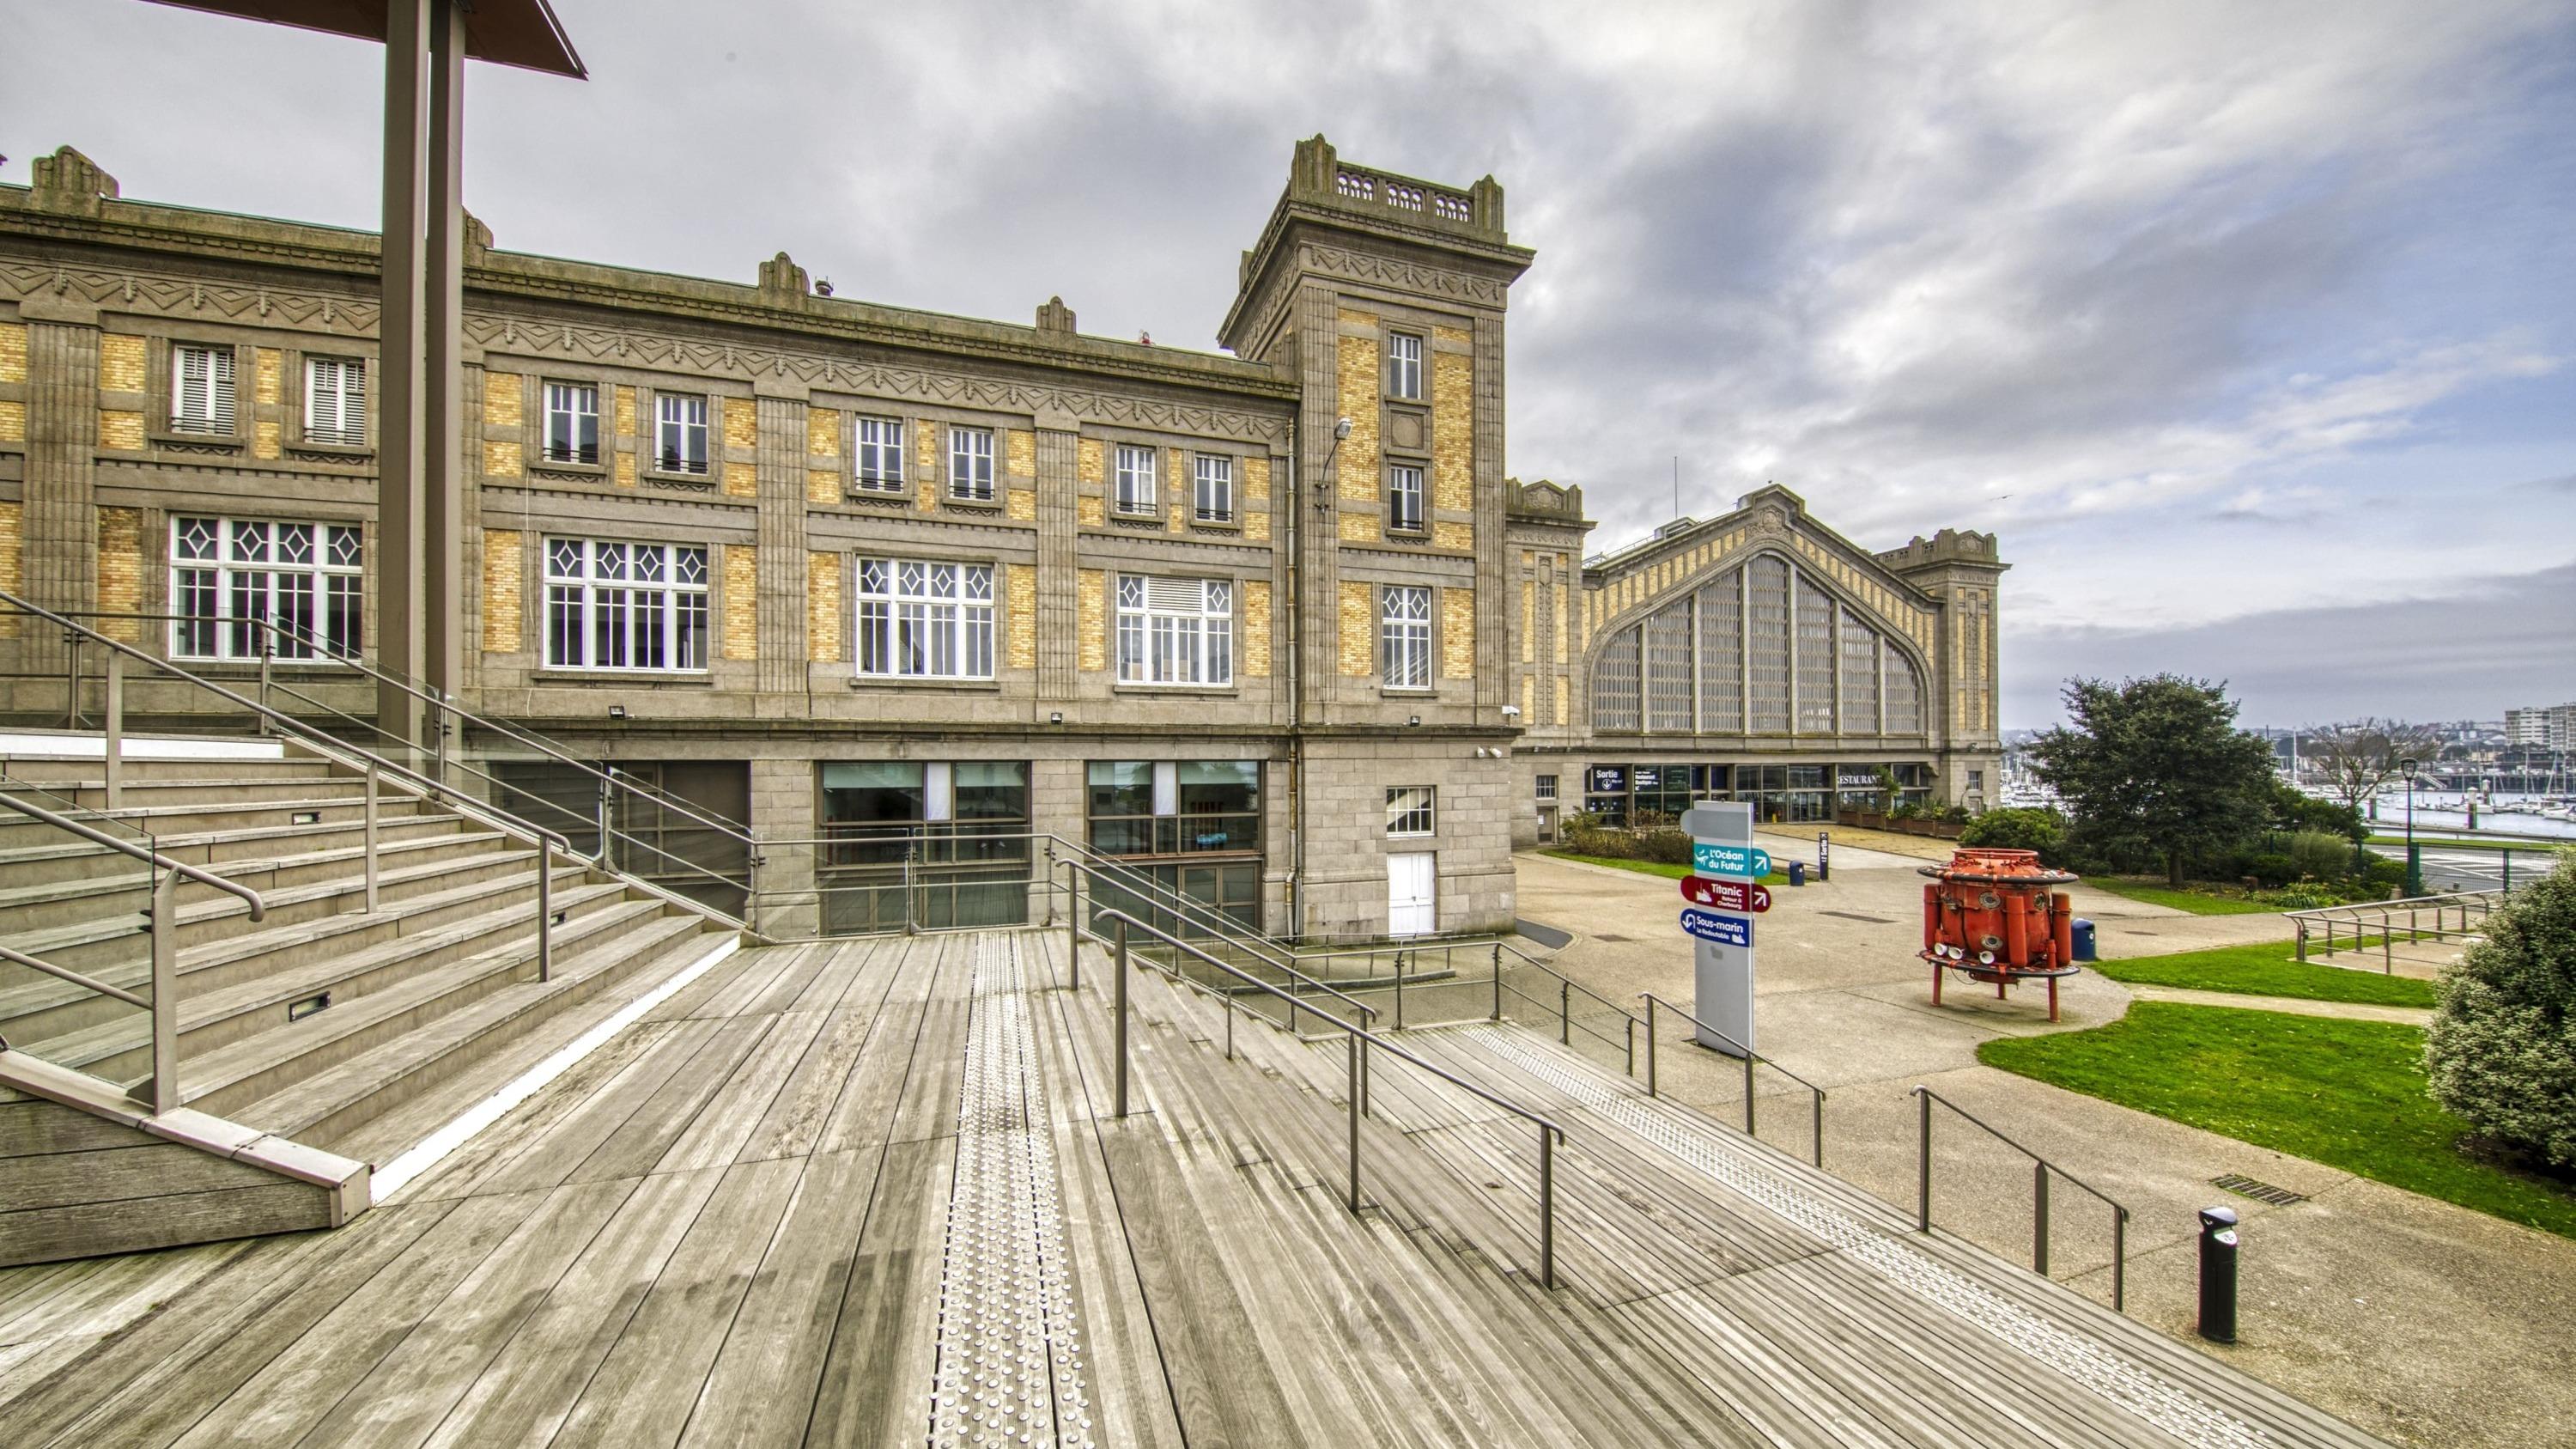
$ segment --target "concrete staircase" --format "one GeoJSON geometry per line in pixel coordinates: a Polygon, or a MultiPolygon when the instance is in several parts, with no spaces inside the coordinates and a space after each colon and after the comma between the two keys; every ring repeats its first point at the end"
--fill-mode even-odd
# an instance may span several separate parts
{"type": "MultiPolygon", "coordinates": [[[[293,749],[242,741],[213,759],[152,758],[152,742],[130,741],[118,810],[108,810],[96,740],[66,735],[56,748],[21,736],[0,768],[8,790],[112,831],[145,831],[164,854],[212,869],[263,894],[269,910],[255,923],[244,901],[189,882],[179,888],[178,1023],[182,1097],[188,1111],[270,1143],[288,1143],[362,1164],[387,1162],[613,1009],[735,935],[721,923],[559,855],[552,868],[552,973],[538,981],[537,850],[466,816],[387,789],[379,794],[377,903],[367,908],[363,779],[293,749]]],[[[147,996],[149,876],[140,862],[10,811],[0,811],[0,944],[147,996]]],[[[62,1243],[87,1253],[276,1230],[274,1217],[229,1222],[199,1205],[159,1202],[150,1179],[119,1185],[106,1157],[52,1194],[0,1193],[0,1262],[37,1260],[62,1243]],[[100,1191],[123,1192],[117,1214],[77,1214],[100,1191]],[[98,1237],[103,1220],[124,1224],[112,1241],[98,1237]]],[[[10,1062],[131,1088],[151,1071],[149,1015],[130,1006],[14,965],[0,964],[0,1034],[10,1062]]],[[[56,1083],[2,1078],[0,1159],[38,1155],[51,1136],[95,1145],[96,1136],[24,1101],[56,1083]]]]}

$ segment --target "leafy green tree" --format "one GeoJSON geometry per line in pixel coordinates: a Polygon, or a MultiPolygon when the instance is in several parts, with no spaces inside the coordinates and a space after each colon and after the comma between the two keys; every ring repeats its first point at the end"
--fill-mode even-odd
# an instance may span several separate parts
{"type": "Polygon", "coordinates": [[[2269,821],[2274,779],[2271,747],[2235,729],[2236,704],[2225,697],[2223,685],[2166,674],[2112,685],[2102,680],[2071,679],[2063,695],[2071,721],[2038,738],[2028,749],[2038,779],[2055,789],[2073,822],[2072,843],[2089,853],[2119,860],[2160,859],[2170,885],[2181,886],[2185,859],[2218,855],[2269,821]]]}
{"type": "Polygon", "coordinates": [[[1959,844],[1969,847],[2021,849],[2036,851],[2042,863],[2053,867],[2064,865],[2067,821],[2058,811],[2044,807],[2006,807],[1988,810],[1971,818],[1964,827],[1959,844]]]}
{"type": "Polygon", "coordinates": [[[2532,1153],[2558,1168],[2576,1167],[2576,850],[2561,850],[2556,867],[2538,882],[2516,893],[2485,922],[2485,934],[2443,975],[2440,1000],[2426,1034],[2425,1057],[2430,1091],[2437,1102],[2501,1145],[2532,1153]]]}
{"type": "Polygon", "coordinates": [[[2321,799],[2308,795],[2275,776],[2270,804],[2273,828],[2286,831],[2313,831],[2336,834],[2355,846],[2367,837],[2367,826],[2359,809],[2341,801],[2321,799]]]}

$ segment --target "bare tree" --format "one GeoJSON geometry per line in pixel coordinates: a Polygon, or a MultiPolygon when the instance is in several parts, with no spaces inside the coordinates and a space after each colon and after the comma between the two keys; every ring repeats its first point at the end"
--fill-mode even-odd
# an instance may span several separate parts
{"type": "Polygon", "coordinates": [[[2429,728],[2376,717],[2364,717],[2353,721],[2311,728],[2302,735],[2302,754],[2321,773],[2332,796],[2356,811],[2363,810],[2381,786],[2401,773],[2404,759],[2431,760],[2441,747],[2439,737],[2429,728]]]}

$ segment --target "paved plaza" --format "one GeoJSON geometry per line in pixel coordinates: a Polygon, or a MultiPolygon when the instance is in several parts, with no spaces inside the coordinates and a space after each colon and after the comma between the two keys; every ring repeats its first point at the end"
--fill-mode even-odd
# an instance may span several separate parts
{"type": "MultiPolygon", "coordinates": [[[[2063,985],[2061,1022],[2052,1028],[2040,989],[2020,988],[2006,1001],[1955,980],[1936,1010],[1918,949],[1922,858],[1835,846],[1831,882],[1774,890],[1776,907],[1760,921],[1756,1048],[1828,1090],[1827,1167],[1909,1209],[1915,1200],[1916,1084],[1925,1084],[2130,1207],[2128,1307],[2141,1320],[2183,1337],[2193,1330],[2196,1209],[2224,1203],[2244,1217],[2242,1342],[2207,1350],[2372,1431],[2417,1444],[2545,1444],[2576,1440],[2576,1383],[2566,1347],[2576,1341],[2576,1242],[1977,1064],[1976,1046],[1995,1036],[2084,1029],[2116,1019],[2143,994],[2086,971],[2063,985]],[[2211,1186],[2220,1174],[2240,1174],[2306,1196],[2277,1208],[2211,1186]]],[[[1692,992],[1690,950],[1674,922],[1681,903],[1673,881],[1526,853],[1518,857],[1521,917],[1572,934],[1555,962],[1576,980],[1625,1003],[1647,989],[1687,1004],[1692,992]]],[[[1952,1119],[1936,1122],[1936,1222],[2024,1262],[2032,1237],[2029,1164],[1952,1119]]],[[[2076,886],[2076,913],[2096,921],[2105,956],[2139,956],[2288,938],[2279,915],[2194,916],[2076,886]]],[[[2109,1214],[2060,1185],[2052,1234],[2054,1275],[2108,1300],[2109,1214]]],[[[1724,1117],[1738,1110],[1741,1080],[1733,1060],[1684,1050],[1664,1054],[1665,1088],[1724,1117]]],[[[1761,1136],[1802,1154],[1811,1125],[1804,1093],[1766,1079],[1760,1104],[1761,1136]]],[[[1764,838],[1776,858],[1813,857],[1813,835],[1764,838]]]]}

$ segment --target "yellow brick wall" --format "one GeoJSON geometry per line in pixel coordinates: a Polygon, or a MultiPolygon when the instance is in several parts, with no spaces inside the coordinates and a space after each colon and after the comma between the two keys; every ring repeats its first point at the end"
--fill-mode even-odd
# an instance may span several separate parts
{"type": "Polygon", "coordinates": [[[808,407],[807,440],[809,454],[833,458],[838,458],[841,415],[837,409],[808,407]]]}
{"type": "Polygon", "coordinates": [[[23,383],[27,380],[28,328],[24,323],[0,322],[0,383],[23,383]]]}
{"type": "Polygon", "coordinates": [[[516,530],[485,529],[483,535],[483,650],[488,653],[513,654],[524,651],[525,592],[524,535],[516,530]]]}
{"type": "Polygon", "coordinates": [[[1520,586],[1521,604],[1521,636],[1518,660],[1525,664],[1534,663],[1536,650],[1536,583],[1525,578],[1520,586]]]}
{"type": "Polygon", "coordinates": [[[1035,433],[1024,429],[1011,429],[1006,432],[1006,469],[1010,474],[1033,479],[1035,475],[1035,433]]]}
{"type": "Polygon", "coordinates": [[[1374,543],[1380,541],[1379,518],[1373,514],[1344,512],[1339,517],[1339,536],[1344,543],[1374,543]]]}
{"type": "Polygon", "coordinates": [[[918,511],[928,512],[936,510],[938,500],[938,485],[930,475],[924,473],[917,479],[916,490],[916,504],[918,511]]]}
{"type": "Polygon", "coordinates": [[[832,663],[841,661],[843,640],[842,556],[835,552],[809,552],[807,613],[808,657],[812,662],[832,663]]]}
{"type": "Polygon", "coordinates": [[[0,443],[23,443],[26,439],[27,414],[25,404],[15,400],[0,400],[0,443]]]}
{"type": "Polygon", "coordinates": [[[1471,345],[1471,333],[1466,329],[1444,326],[1434,326],[1433,331],[1434,342],[1462,347],[1471,345]]]}
{"type": "Polygon", "coordinates": [[[1241,460],[1240,470],[1245,500],[1250,503],[1265,504],[1269,501],[1271,476],[1271,460],[1265,456],[1251,456],[1241,460]]]}
{"type": "Polygon", "coordinates": [[[1474,534],[1472,524],[1461,521],[1435,520],[1432,527],[1432,543],[1437,548],[1471,553],[1474,548],[1474,534]]]}
{"type": "Polygon", "coordinates": [[[1078,666],[1081,671],[1096,672],[1108,669],[1107,613],[1107,573],[1101,570],[1080,570],[1078,581],[1078,666]]]}
{"type": "Polygon", "coordinates": [[[1556,695],[1554,721],[1558,725],[1570,724],[1570,680],[1568,676],[1558,675],[1555,680],[1556,695]]]}
{"type": "MultiPolygon", "coordinates": [[[[487,371],[483,381],[483,422],[486,429],[517,428],[523,424],[523,376],[519,374],[487,371]]],[[[619,425],[622,432],[631,430],[633,401],[631,388],[621,388],[619,399],[619,425]]]]}
{"type": "Polygon", "coordinates": [[[1270,515],[1266,512],[1252,512],[1244,515],[1244,534],[1247,540],[1254,542],[1267,542],[1271,538],[1270,515]]]}
{"type": "Polygon", "coordinates": [[[926,485],[937,477],[941,441],[939,425],[930,419],[915,419],[913,427],[916,472],[926,485]]]}
{"type": "Polygon", "coordinates": [[[635,436],[637,427],[637,400],[636,389],[630,385],[620,385],[615,389],[614,422],[616,437],[627,438],[635,436]]]}
{"type": "Polygon", "coordinates": [[[1433,455],[1430,480],[1433,506],[1440,510],[1465,511],[1473,508],[1472,403],[1472,360],[1467,356],[1442,352],[1432,356],[1432,417],[1433,455]]]}
{"type": "MultiPolygon", "coordinates": [[[[142,336],[109,333],[101,336],[98,371],[98,388],[103,391],[140,392],[146,387],[146,342],[142,336]]],[[[17,381],[25,381],[26,330],[22,324],[17,330],[17,381]]]]}
{"type": "Polygon", "coordinates": [[[722,634],[723,657],[730,660],[753,660],[758,658],[757,613],[757,548],[746,545],[729,545],[724,548],[724,576],[722,634]]]}
{"type": "Polygon", "coordinates": [[[758,489],[756,465],[744,462],[726,462],[723,469],[723,491],[727,496],[744,497],[753,497],[757,495],[758,489]]]}
{"type": "Polygon", "coordinates": [[[276,459],[282,455],[282,423],[273,419],[262,419],[254,423],[253,456],[262,459],[276,459]]]}
{"type": "Polygon", "coordinates": [[[621,452],[615,456],[614,473],[614,485],[619,488],[632,489],[637,486],[636,472],[637,468],[636,458],[633,453],[621,452]]]}
{"type": "Polygon", "coordinates": [[[1372,586],[1361,582],[1344,581],[1339,584],[1338,607],[1338,672],[1344,676],[1366,677],[1374,673],[1377,635],[1372,586]]]}
{"type": "Polygon", "coordinates": [[[1035,669],[1037,662],[1037,587],[1035,566],[1014,563],[1007,565],[1006,592],[1007,615],[1005,624],[1008,667],[1018,669],[1035,669]]]}
{"type": "Polygon", "coordinates": [[[1034,521],[1036,493],[1031,489],[1009,489],[1006,496],[1008,517],[1015,520],[1034,521]]]}
{"type": "MultiPolygon", "coordinates": [[[[23,595],[23,504],[17,501],[0,501],[0,591],[23,595]]],[[[18,631],[18,616],[12,612],[0,615],[0,637],[15,637],[18,631]]]]}
{"type": "Polygon", "coordinates": [[[1096,485],[1104,484],[1106,475],[1105,448],[1101,440],[1084,438],[1078,442],[1078,474],[1080,482],[1096,485]]]}
{"type": "Polygon", "coordinates": [[[1453,679],[1473,678],[1475,671],[1475,591],[1470,588],[1453,588],[1441,590],[1442,623],[1441,640],[1443,677],[1453,679]]]}
{"type": "Polygon", "coordinates": [[[728,448],[753,449],[757,447],[758,437],[755,402],[749,398],[727,397],[722,400],[723,444],[728,448]]]}
{"type": "Polygon", "coordinates": [[[1105,500],[1098,496],[1084,496],[1077,499],[1078,520],[1081,526],[1096,528],[1105,527],[1105,500]]]}
{"type": "MultiPolygon", "coordinates": [[[[1371,505],[1377,501],[1379,478],[1380,367],[1375,336],[1338,338],[1338,398],[1340,415],[1352,420],[1351,436],[1342,442],[1335,460],[1339,496],[1345,504],[1371,505]]],[[[1344,320],[1359,319],[1374,327],[1375,319],[1367,314],[1343,312],[1344,320]]]]}
{"type": "MultiPolygon", "coordinates": [[[[144,609],[143,510],[130,507],[101,507],[97,509],[97,606],[104,614],[137,613],[144,609]]],[[[109,618],[99,621],[98,629],[109,637],[128,644],[140,643],[140,625],[138,620],[109,618]]]]}
{"type": "Polygon", "coordinates": [[[1178,535],[1186,531],[1190,511],[1188,505],[1176,499],[1169,503],[1167,511],[1167,532],[1178,535]]]}
{"type": "Polygon", "coordinates": [[[1242,586],[1241,620],[1243,635],[1240,653],[1243,675],[1252,678],[1268,678],[1271,672],[1274,620],[1272,606],[1272,585],[1265,581],[1250,581],[1242,586]]]}
{"type": "Polygon", "coordinates": [[[810,503],[826,504],[840,500],[840,482],[838,472],[826,469],[808,469],[808,498],[810,503]]]}
{"type": "Polygon", "coordinates": [[[486,439],[484,443],[484,472],[489,476],[499,478],[517,478],[523,474],[523,444],[515,439],[486,439]]]}
{"type": "Polygon", "coordinates": [[[255,349],[254,380],[254,397],[257,404],[278,405],[282,402],[283,386],[283,355],[279,349],[264,347],[255,349]]]}
{"type": "Polygon", "coordinates": [[[145,446],[144,416],[140,411],[104,410],[99,411],[100,444],[104,449],[139,450],[145,446]]]}

